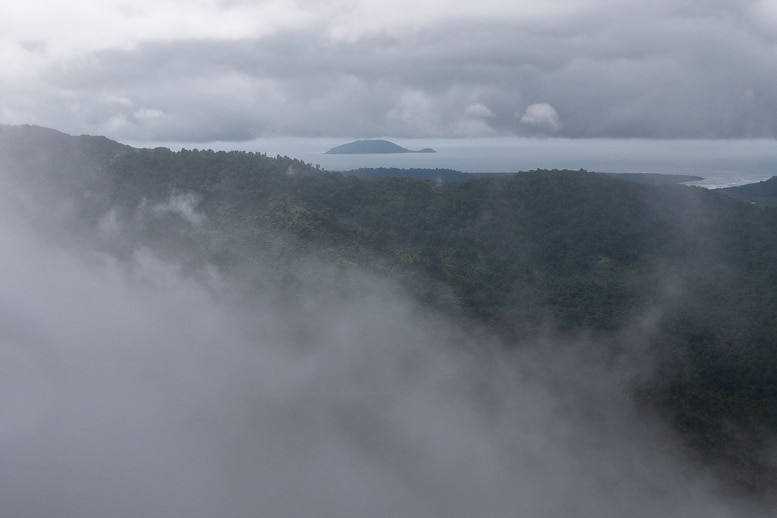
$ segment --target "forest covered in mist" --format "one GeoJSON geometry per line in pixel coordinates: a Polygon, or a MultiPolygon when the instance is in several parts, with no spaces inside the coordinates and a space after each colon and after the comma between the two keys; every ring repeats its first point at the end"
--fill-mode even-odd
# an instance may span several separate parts
{"type": "MultiPolygon", "coordinates": [[[[222,495],[192,514],[245,516],[272,501],[272,516],[327,515],[353,516],[428,515],[538,516],[575,511],[576,517],[616,513],[631,516],[757,516],[774,512],[777,466],[777,210],[720,192],[680,185],[649,185],[586,171],[534,171],[450,181],[400,177],[361,178],[323,170],[293,158],[256,153],[132,148],[101,137],[73,137],[45,128],[1,126],[0,167],[3,184],[5,250],[19,266],[6,272],[0,339],[67,356],[56,335],[65,321],[22,309],[12,289],[26,290],[24,263],[39,266],[48,282],[24,295],[67,301],[69,295],[54,290],[61,273],[77,272],[72,303],[95,304],[112,279],[141,277],[171,298],[172,318],[151,325],[163,338],[134,331],[146,327],[144,295],[112,312],[94,308],[98,336],[120,330],[121,353],[140,351],[127,385],[145,394],[157,386],[181,413],[181,421],[162,420],[164,429],[184,434],[202,475],[181,482],[180,494],[222,495]],[[233,486],[211,481],[210,464],[239,473],[233,486]],[[199,365],[184,373],[147,358],[166,357],[199,365]],[[232,423],[218,438],[204,422],[232,423]],[[323,365],[326,383],[305,385],[323,365]],[[256,453],[267,445],[292,456],[256,453]],[[351,382],[346,393],[334,389],[345,377],[351,382]],[[267,360],[266,343],[280,356],[267,360]],[[217,448],[226,439],[239,446],[217,448]]],[[[61,516],[94,515],[121,507],[130,516],[141,508],[123,501],[119,484],[87,507],[86,486],[40,473],[36,442],[2,432],[5,447],[23,446],[16,460],[23,474],[1,494],[16,512],[66,507],[61,516]],[[36,507],[18,493],[20,487],[50,488],[52,507],[36,507]]],[[[151,456],[132,463],[135,447],[97,433],[109,463],[132,464],[139,475],[151,470],[151,456]]],[[[24,420],[24,434],[58,423],[85,452],[72,417],[52,418],[45,409],[24,420]]],[[[114,396],[141,416],[140,436],[161,437],[152,415],[117,386],[114,396]]],[[[76,348],[77,372],[112,350],[101,338],[88,353],[76,348]]],[[[148,486],[153,512],[189,509],[148,486]]],[[[73,396],[74,414],[100,427],[102,405],[82,407],[73,396]]],[[[191,457],[180,451],[161,472],[175,479],[191,457]]],[[[114,468],[59,459],[97,478],[114,468]]],[[[116,418],[105,434],[121,434],[123,419],[116,418]]],[[[100,390],[96,383],[73,388],[100,390]]]]}

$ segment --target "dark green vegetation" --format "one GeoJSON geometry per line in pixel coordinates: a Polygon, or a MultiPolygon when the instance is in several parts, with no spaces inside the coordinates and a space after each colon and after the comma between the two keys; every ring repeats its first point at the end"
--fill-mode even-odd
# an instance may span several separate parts
{"type": "Polygon", "coordinates": [[[649,375],[632,381],[633,396],[643,410],[663,417],[677,431],[699,461],[708,464],[741,489],[766,496],[777,488],[777,474],[771,457],[777,435],[777,213],[712,191],[678,185],[645,185],[582,171],[536,171],[447,183],[410,178],[385,177],[368,180],[320,170],[298,160],[251,153],[129,148],[98,137],[69,137],[48,129],[0,127],[2,165],[70,197],[76,209],[69,212],[88,236],[104,225],[107,212],[132,224],[128,237],[105,246],[119,255],[136,240],[167,253],[184,254],[192,264],[209,262],[227,272],[246,276],[252,285],[298,293],[317,288],[317,279],[360,267],[395,280],[420,302],[500,334],[508,347],[530,347],[537,335],[576,339],[605,348],[611,358],[640,351],[656,361],[649,375]],[[166,202],[185,195],[205,218],[200,225],[189,225],[179,213],[168,211],[153,217],[138,218],[138,208],[166,202]]]}
{"type": "Polygon", "coordinates": [[[430,148],[426,148],[416,151],[409,150],[394,143],[384,140],[359,140],[331,148],[325,154],[373,154],[396,153],[434,153],[435,151],[430,148]]]}
{"type": "Polygon", "coordinates": [[[773,177],[768,180],[756,183],[720,189],[720,191],[736,199],[764,206],[777,206],[777,177],[773,177]]]}
{"type": "Polygon", "coordinates": [[[675,174],[644,173],[604,173],[610,176],[623,180],[646,184],[657,185],[683,183],[703,180],[705,178],[693,175],[675,174]]]}
{"type": "MultiPolygon", "coordinates": [[[[426,180],[432,180],[440,182],[446,182],[477,179],[482,178],[492,178],[496,176],[515,173],[493,172],[467,173],[451,169],[387,168],[362,168],[343,172],[341,173],[366,179],[388,177],[412,178],[426,180]]],[[[600,173],[626,181],[655,185],[672,184],[703,180],[700,176],[648,173],[600,173]]],[[[578,172],[587,172],[581,168],[578,172]]]]}
{"type": "Polygon", "coordinates": [[[342,171],[343,174],[360,178],[367,179],[390,177],[401,178],[412,178],[422,180],[431,180],[439,182],[449,182],[491,177],[502,174],[509,174],[507,173],[465,173],[457,170],[436,168],[437,169],[431,169],[411,168],[407,169],[395,168],[362,168],[348,171],[342,171]]]}

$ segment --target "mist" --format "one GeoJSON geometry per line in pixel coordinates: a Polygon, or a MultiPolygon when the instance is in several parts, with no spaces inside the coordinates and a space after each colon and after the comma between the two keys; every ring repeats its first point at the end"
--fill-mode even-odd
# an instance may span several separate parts
{"type": "MultiPolygon", "coordinates": [[[[398,516],[643,517],[730,517],[756,514],[720,488],[712,475],[687,459],[681,446],[660,423],[638,415],[629,396],[629,383],[644,373],[646,359],[638,354],[601,361],[592,353],[597,344],[580,341],[557,343],[552,331],[526,345],[507,347],[494,337],[425,309],[386,281],[364,273],[328,278],[326,269],[310,262],[311,275],[322,275],[318,292],[289,300],[277,292],[246,293],[245,285],[208,264],[192,267],[133,240],[130,252],[115,256],[99,240],[65,239],[74,229],[52,227],[70,220],[50,217],[42,226],[16,203],[5,203],[0,223],[1,276],[0,313],[0,437],[3,452],[0,491],[4,517],[271,516],[393,517],[398,516]]],[[[193,198],[182,195],[147,211],[154,215],[179,214],[191,226],[202,222],[193,198]]],[[[626,333],[636,345],[651,330],[647,316],[626,333]]],[[[121,240],[124,222],[109,208],[110,239],[121,240]]]]}

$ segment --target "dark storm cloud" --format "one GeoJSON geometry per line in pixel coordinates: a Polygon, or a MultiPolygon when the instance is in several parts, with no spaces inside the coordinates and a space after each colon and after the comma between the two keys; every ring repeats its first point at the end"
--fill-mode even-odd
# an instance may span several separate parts
{"type": "MultiPolygon", "coordinates": [[[[106,133],[116,137],[152,140],[238,140],[264,135],[345,136],[460,136],[506,134],[543,134],[573,137],[768,137],[777,136],[777,104],[772,86],[777,83],[777,35],[766,16],[759,16],[758,3],[720,2],[712,4],[627,2],[588,9],[578,15],[541,22],[514,16],[483,15],[464,22],[451,19],[390,31],[367,32],[351,38],[332,37],[325,25],[310,25],[252,39],[226,40],[178,40],[141,43],[129,49],[106,49],[59,63],[47,71],[39,94],[51,124],[66,129],[106,133]],[[557,113],[557,122],[537,124],[527,110],[532,106],[549,106],[557,113]]],[[[22,105],[26,96],[17,88],[6,102],[8,112],[22,105]]]]}

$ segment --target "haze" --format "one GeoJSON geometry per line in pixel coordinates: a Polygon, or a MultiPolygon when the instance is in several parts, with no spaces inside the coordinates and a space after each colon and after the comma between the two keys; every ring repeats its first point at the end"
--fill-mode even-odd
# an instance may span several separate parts
{"type": "Polygon", "coordinates": [[[213,517],[286,516],[435,516],[722,517],[757,516],[701,466],[691,463],[674,437],[657,421],[636,415],[628,387],[651,367],[640,343],[650,335],[653,318],[648,312],[623,333],[631,351],[616,358],[595,343],[554,340],[552,332],[509,350],[483,330],[462,328],[456,321],[427,310],[384,280],[353,270],[347,277],[328,275],[326,266],[298,259],[296,266],[317,277],[316,292],[296,299],[271,290],[257,292],[238,277],[225,276],[208,264],[194,267],[181,257],[132,238],[132,226],[146,218],[177,214],[187,226],[204,224],[194,195],[180,194],[158,204],[142,203],[128,216],[108,208],[93,234],[74,227],[73,200],[50,183],[42,188],[5,171],[0,237],[3,259],[0,282],[0,444],[4,453],[0,476],[2,515],[70,518],[160,516],[213,517]]]}

